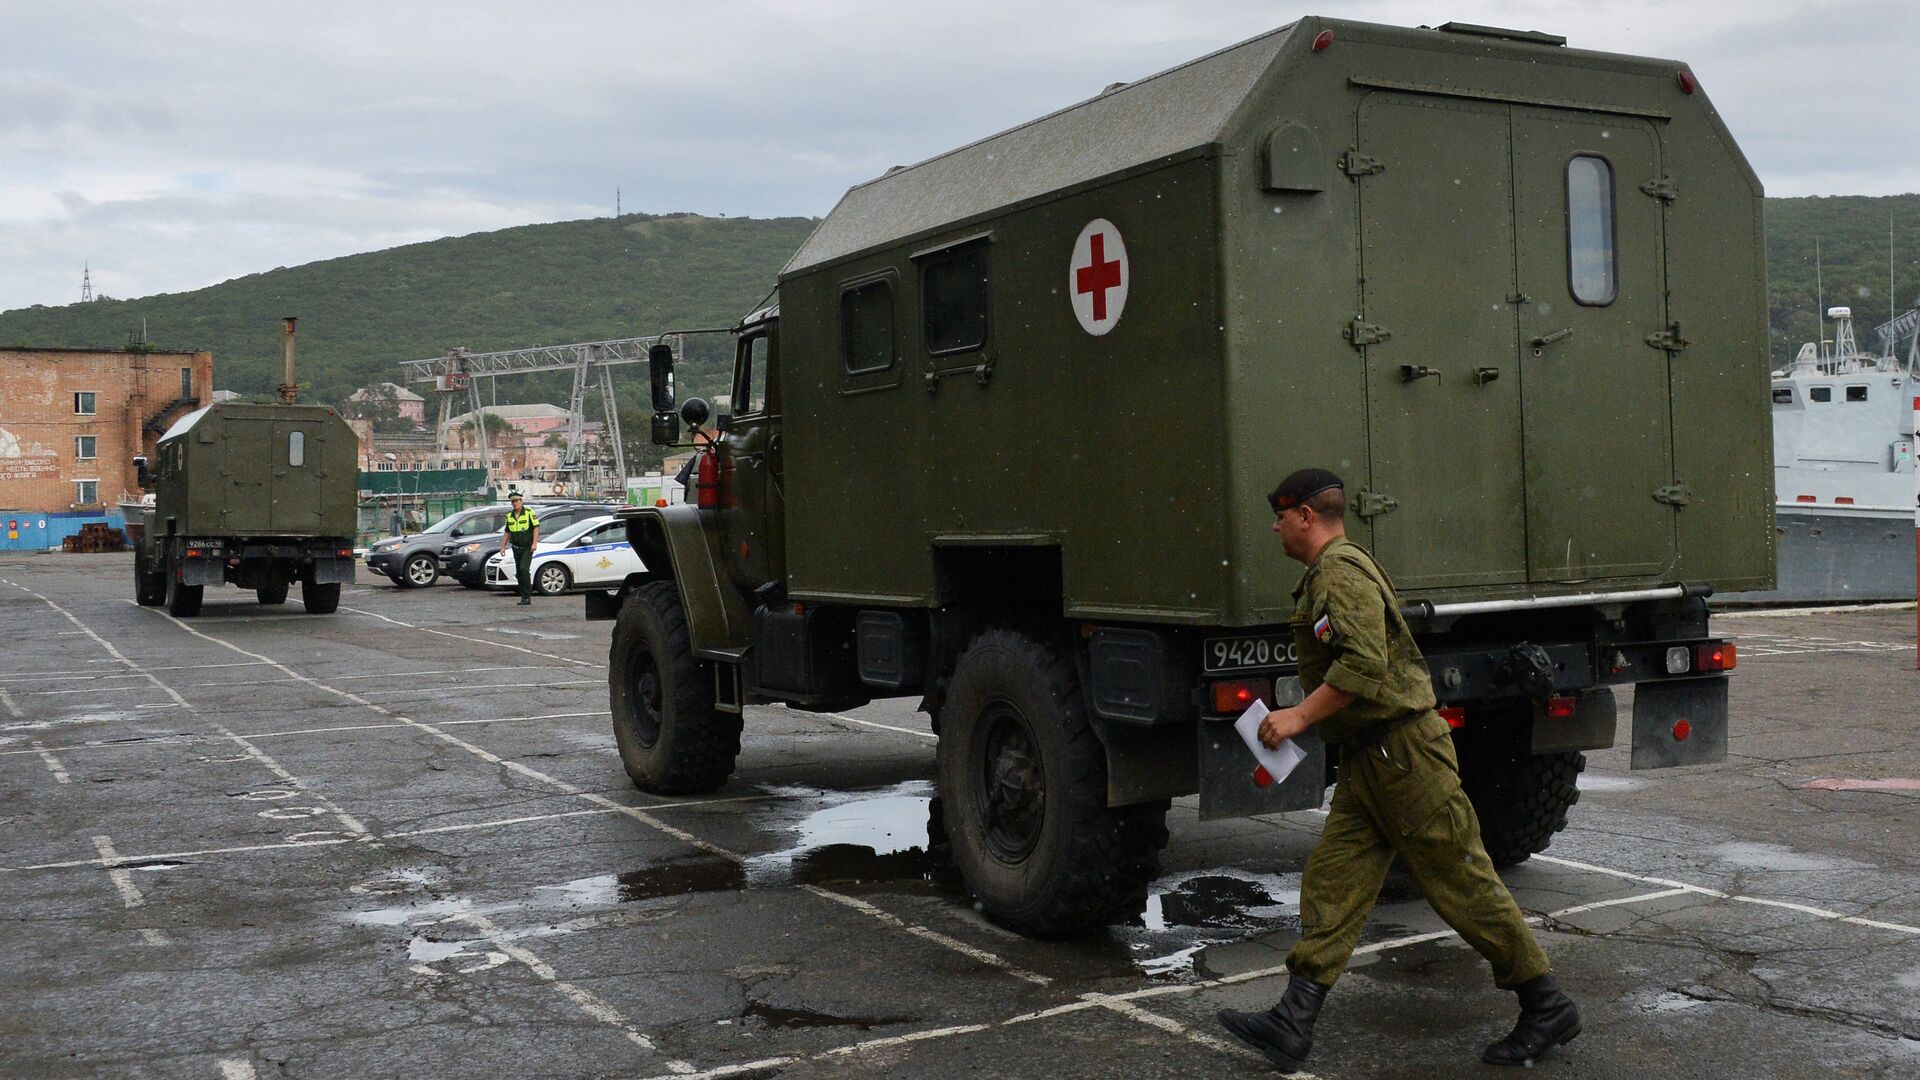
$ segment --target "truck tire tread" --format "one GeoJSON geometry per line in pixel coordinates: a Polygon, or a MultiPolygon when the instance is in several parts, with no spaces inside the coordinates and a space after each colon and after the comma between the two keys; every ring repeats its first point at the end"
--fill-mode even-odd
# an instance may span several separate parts
{"type": "Polygon", "coordinates": [[[1517,865],[1548,849],[1555,834],[1566,828],[1569,810],[1579,801],[1578,778],[1585,766],[1584,754],[1570,751],[1540,755],[1520,754],[1463,768],[1463,785],[1480,821],[1483,844],[1494,866],[1502,868],[1517,865]]]}
{"type": "Polygon", "coordinates": [[[710,675],[692,654],[690,634],[675,582],[665,580],[646,583],[623,604],[613,632],[609,661],[609,682],[614,728],[622,762],[631,780],[640,790],[663,795],[699,794],[716,790],[732,775],[740,748],[742,716],[715,709],[710,675]],[[631,668],[636,650],[650,646],[662,683],[663,703],[661,726],[651,746],[643,745],[634,716],[638,707],[631,668]]]}

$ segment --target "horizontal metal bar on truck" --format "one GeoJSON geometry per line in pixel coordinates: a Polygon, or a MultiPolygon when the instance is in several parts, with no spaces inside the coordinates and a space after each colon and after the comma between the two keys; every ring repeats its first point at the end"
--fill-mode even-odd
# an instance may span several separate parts
{"type": "Polygon", "coordinates": [[[1674,585],[1641,590],[1571,594],[1559,596],[1435,604],[1429,601],[1416,601],[1402,606],[1403,615],[1411,619],[1420,619],[1605,604],[1628,603],[1711,595],[1711,586],[1674,585]]]}

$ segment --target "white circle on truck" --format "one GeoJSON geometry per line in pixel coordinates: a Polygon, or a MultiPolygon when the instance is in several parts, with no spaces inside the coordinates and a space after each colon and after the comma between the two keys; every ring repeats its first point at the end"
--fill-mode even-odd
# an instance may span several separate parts
{"type": "Polygon", "coordinates": [[[1095,218],[1084,227],[1076,241],[1070,261],[1069,294],[1075,315],[1084,330],[1093,336],[1103,336],[1116,326],[1123,312],[1130,285],[1131,273],[1125,246],[1119,230],[1104,218],[1095,218]]]}

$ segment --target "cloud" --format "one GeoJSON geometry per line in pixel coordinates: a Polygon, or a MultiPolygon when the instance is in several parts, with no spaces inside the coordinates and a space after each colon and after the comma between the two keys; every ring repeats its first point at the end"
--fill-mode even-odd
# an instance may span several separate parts
{"type": "MultiPolygon", "coordinates": [[[[1271,28],[1293,14],[1264,0],[1077,0],[928,6],[865,0],[576,3],[540,6],[484,0],[463,2],[210,5],[174,2],[7,6],[0,32],[35,47],[11,53],[0,85],[0,309],[77,299],[80,263],[92,262],[97,287],[121,296],[187,288],[258,270],[464,231],[611,212],[616,186],[629,210],[771,215],[824,213],[849,185],[954,147],[1271,28]]],[[[1564,33],[1575,47],[1680,57],[1698,74],[1772,194],[1887,193],[1920,187],[1920,151],[1900,136],[1907,103],[1920,98],[1920,21],[1903,4],[1757,1],[1740,5],[1465,1],[1446,4],[1447,18],[1564,33]]],[[[1407,25],[1436,21],[1430,1],[1372,0],[1326,6],[1332,15],[1407,25]]]]}

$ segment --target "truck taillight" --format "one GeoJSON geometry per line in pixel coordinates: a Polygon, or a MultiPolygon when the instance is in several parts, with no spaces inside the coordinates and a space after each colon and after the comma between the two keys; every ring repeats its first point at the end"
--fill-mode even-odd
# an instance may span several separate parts
{"type": "Polygon", "coordinates": [[[1217,714],[1240,714],[1256,700],[1265,700],[1269,695],[1272,686],[1269,680],[1262,678],[1254,679],[1226,680],[1212,684],[1211,699],[1212,711],[1217,714]]]}
{"type": "Polygon", "coordinates": [[[184,557],[195,558],[202,556],[203,552],[199,549],[189,548],[184,551],[184,557]]]}
{"type": "Polygon", "coordinates": [[[1718,672],[1732,670],[1737,667],[1737,646],[1731,643],[1696,645],[1694,659],[1694,670],[1701,672],[1718,672]]]}
{"type": "Polygon", "coordinates": [[[717,452],[710,449],[701,453],[698,464],[696,476],[697,490],[697,506],[701,509],[717,509],[721,504],[719,486],[719,466],[717,452]]]}
{"type": "Polygon", "coordinates": [[[1545,706],[1545,715],[1550,719],[1567,719],[1573,717],[1577,710],[1577,700],[1571,696],[1557,696],[1549,699],[1545,706]]]}
{"type": "Polygon", "coordinates": [[[1466,710],[1464,706],[1441,706],[1437,711],[1441,718],[1446,721],[1451,729],[1459,729],[1464,727],[1466,723],[1466,710]]]}

